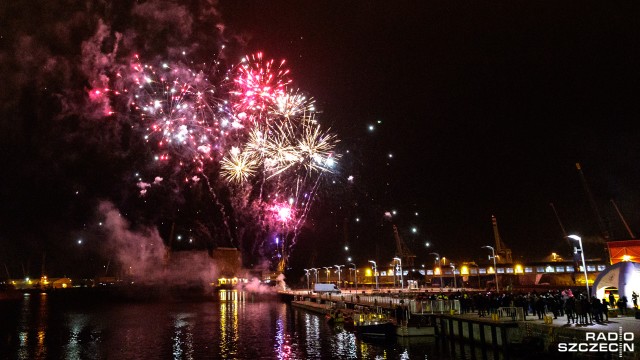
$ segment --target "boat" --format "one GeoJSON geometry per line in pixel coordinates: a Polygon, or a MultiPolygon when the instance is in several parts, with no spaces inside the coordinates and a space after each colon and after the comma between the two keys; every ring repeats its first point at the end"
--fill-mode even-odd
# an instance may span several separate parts
{"type": "Polygon", "coordinates": [[[388,317],[384,314],[379,312],[377,313],[355,313],[352,315],[353,319],[353,328],[356,334],[364,337],[377,338],[393,338],[396,334],[396,324],[388,317]]]}

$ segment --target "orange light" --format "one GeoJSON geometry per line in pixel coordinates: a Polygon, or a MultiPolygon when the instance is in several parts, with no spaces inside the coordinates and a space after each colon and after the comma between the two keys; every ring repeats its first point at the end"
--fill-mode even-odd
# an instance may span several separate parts
{"type": "Polygon", "coordinates": [[[522,274],[523,272],[523,270],[522,265],[518,264],[515,267],[515,273],[518,274],[522,274]]]}
{"type": "Polygon", "coordinates": [[[467,266],[465,265],[466,266],[462,266],[460,271],[461,275],[469,275],[469,270],[467,266]]]}

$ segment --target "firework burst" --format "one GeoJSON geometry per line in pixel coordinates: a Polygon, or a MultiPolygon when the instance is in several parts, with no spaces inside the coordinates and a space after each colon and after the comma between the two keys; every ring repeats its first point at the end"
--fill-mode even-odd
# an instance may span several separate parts
{"type": "Polygon", "coordinates": [[[231,216],[252,222],[264,224],[258,244],[269,244],[265,241],[274,230],[281,236],[277,259],[280,264],[286,264],[288,254],[297,241],[297,236],[305,221],[324,175],[333,172],[339,156],[336,152],[338,138],[328,130],[323,130],[314,117],[314,101],[300,92],[286,90],[291,81],[284,61],[265,60],[261,52],[243,58],[240,64],[225,72],[224,76],[193,70],[181,63],[163,63],[157,66],[143,64],[136,55],[127,69],[117,75],[124,84],[120,84],[120,97],[125,97],[132,115],[133,127],[140,129],[144,140],[157,151],[155,160],[167,160],[174,156],[185,173],[181,175],[184,181],[194,184],[206,184],[221,211],[223,218],[227,215],[215,192],[216,188],[227,187],[230,198],[225,201],[235,205],[231,216]],[[217,82],[212,79],[225,79],[217,82]],[[183,166],[190,163],[195,166],[183,166]]]}

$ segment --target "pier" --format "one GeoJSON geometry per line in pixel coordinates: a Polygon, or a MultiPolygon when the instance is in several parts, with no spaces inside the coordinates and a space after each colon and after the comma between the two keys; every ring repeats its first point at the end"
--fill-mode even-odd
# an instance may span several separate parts
{"type": "MultiPolygon", "coordinates": [[[[481,317],[477,311],[461,313],[459,300],[418,300],[408,293],[391,293],[379,294],[371,293],[317,294],[306,291],[279,293],[295,306],[315,313],[326,314],[338,304],[344,309],[353,309],[357,307],[367,307],[374,312],[383,312],[392,317],[399,313],[397,309],[407,309],[409,316],[429,316],[434,329],[433,333],[442,345],[464,354],[466,348],[473,353],[473,358],[500,358],[504,359],[521,358],[523,354],[543,356],[553,354],[570,357],[570,354],[560,354],[559,349],[569,351],[571,346],[587,346],[587,335],[622,333],[628,333],[627,341],[633,335],[631,341],[615,343],[624,350],[615,354],[615,358],[630,359],[640,359],[640,320],[632,316],[618,316],[614,311],[608,321],[588,324],[568,324],[566,315],[554,318],[548,314],[543,320],[531,315],[526,317],[521,307],[502,307],[481,317]]],[[[613,343],[603,342],[608,345],[613,343]]]]}

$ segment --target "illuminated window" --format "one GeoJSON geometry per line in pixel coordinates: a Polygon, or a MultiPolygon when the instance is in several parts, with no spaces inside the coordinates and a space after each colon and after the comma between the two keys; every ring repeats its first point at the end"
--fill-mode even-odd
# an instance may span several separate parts
{"type": "Polygon", "coordinates": [[[573,272],[575,270],[573,266],[566,266],[566,271],[569,272],[573,272]]]}
{"type": "Polygon", "coordinates": [[[533,273],[533,268],[531,267],[524,267],[524,272],[527,273],[533,273]]]}
{"type": "Polygon", "coordinates": [[[561,273],[565,271],[565,267],[563,266],[556,266],[555,269],[556,272],[561,273]]]}
{"type": "Polygon", "coordinates": [[[596,266],[592,265],[587,265],[587,270],[588,272],[592,272],[596,271],[596,266]]]}
{"type": "Polygon", "coordinates": [[[469,274],[469,270],[467,266],[463,266],[461,269],[461,274],[463,275],[467,275],[469,274]]]}
{"type": "Polygon", "coordinates": [[[543,273],[545,272],[545,268],[543,266],[540,266],[536,267],[536,272],[539,273],[543,273]]]}
{"type": "Polygon", "coordinates": [[[474,275],[478,274],[478,269],[476,268],[471,268],[470,270],[470,274],[473,274],[474,275]]]}
{"type": "Polygon", "coordinates": [[[419,273],[424,276],[425,274],[425,270],[421,270],[423,269],[417,271],[419,272],[419,273]]]}
{"type": "Polygon", "coordinates": [[[553,273],[554,271],[553,267],[549,265],[549,267],[548,265],[545,269],[545,272],[549,273],[553,273]]]}
{"type": "Polygon", "coordinates": [[[438,267],[436,267],[434,271],[435,275],[440,275],[441,273],[441,269],[438,267]]]}
{"type": "MultiPolygon", "coordinates": [[[[427,270],[426,273],[428,275],[433,275],[434,273],[434,271],[432,270],[427,270]]],[[[421,270],[420,270],[421,274],[425,271],[421,270]]]]}
{"type": "Polygon", "coordinates": [[[380,276],[387,276],[387,272],[386,271],[382,271],[381,273],[380,271],[380,276]]]}
{"type": "Polygon", "coordinates": [[[511,274],[515,273],[514,272],[514,269],[512,268],[506,268],[506,273],[511,274]]]}
{"type": "Polygon", "coordinates": [[[497,268],[497,273],[502,274],[506,273],[505,272],[505,269],[503,268],[497,268]]]}
{"type": "Polygon", "coordinates": [[[597,271],[604,271],[606,268],[606,266],[604,265],[598,265],[597,267],[597,271]]]}

